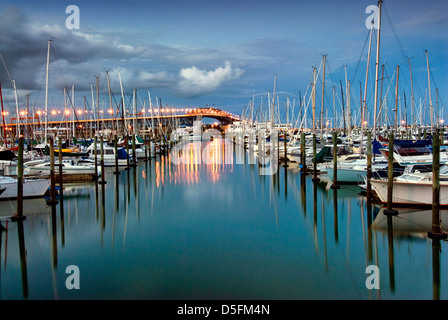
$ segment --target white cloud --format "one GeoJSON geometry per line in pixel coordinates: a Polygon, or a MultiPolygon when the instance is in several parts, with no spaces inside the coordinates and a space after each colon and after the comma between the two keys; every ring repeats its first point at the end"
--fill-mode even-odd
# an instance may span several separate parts
{"type": "Polygon", "coordinates": [[[179,73],[180,78],[179,85],[179,89],[182,94],[190,97],[194,97],[202,94],[211,92],[215,90],[225,82],[230,80],[239,78],[244,72],[244,70],[237,68],[232,68],[231,63],[227,60],[224,67],[219,67],[211,71],[202,70],[194,66],[181,69],[179,73]]]}
{"type": "Polygon", "coordinates": [[[168,77],[166,72],[164,71],[153,73],[145,71],[141,71],[138,75],[138,76],[137,80],[142,82],[161,81],[166,81],[167,77],[168,77]]]}

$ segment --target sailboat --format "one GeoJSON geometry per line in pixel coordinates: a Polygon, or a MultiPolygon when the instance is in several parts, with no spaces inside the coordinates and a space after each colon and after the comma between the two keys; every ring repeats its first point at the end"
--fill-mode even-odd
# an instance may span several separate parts
{"type": "MultiPolygon", "coordinates": [[[[23,198],[32,198],[43,197],[50,186],[50,179],[24,179],[23,184],[23,198]]],[[[0,194],[0,200],[11,199],[17,199],[17,189],[18,183],[16,178],[4,176],[0,176],[0,189],[6,188],[4,192],[0,194]]]]}
{"type": "MultiPolygon", "coordinates": [[[[411,205],[431,205],[433,202],[433,192],[432,188],[433,184],[432,178],[433,176],[432,172],[409,172],[395,178],[393,182],[392,204],[411,205]]],[[[444,206],[448,205],[448,165],[444,165],[440,167],[440,205],[444,206]]],[[[372,179],[371,182],[372,187],[376,192],[380,201],[383,203],[387,203],[388,181],[387,179],[372,179]]]]}
{"type": "MultiPolygon", "coordinates": [[[[103,154],[104,166],[115,166],[116,160],[115,152],[115,148],[110,146],[105,142],[103,142],[103,154]]],[[[128,159],[129,155],[124,148],[117,148],[118,166],[127,166],[128,162],[132,163],[132,158],[128,159]]],[[[90,159],[95,159],[95,144],[93,143],[86,149],[90,159]]],[[[99,165],[101,156],[101,146],[99,142],[96,147],[97,157],[97,161],[99,165]]]]}

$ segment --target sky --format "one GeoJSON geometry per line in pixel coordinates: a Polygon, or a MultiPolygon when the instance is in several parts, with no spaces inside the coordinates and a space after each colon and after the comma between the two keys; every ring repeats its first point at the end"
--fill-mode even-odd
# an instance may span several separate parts
{"type": "MultiPolygon", "coordinates": [[[[43,110],[45,104],[47,40],[51,39],[48,108],[64,109],[64,87],[74,91],[75,108],[91,108],[96,101],[96,76],[99,80],[100,108],[111,108],[106,72],[109,76],[113,108],[118,108],[123,93],[126,108],[131,108],[132,92],[136,88],[138,109],[148,105],[149,95],[153,104],[160,100],[163,107],[186,108],[213,106],[240,115],[254,98],[254,110],[265,111],[275,88],[279,108],[283,110],[288,102],[290,113],[298,113],[300,101],[309,102],[314,67],[317,71],[316,99],[319,111],[322,106],[323,56],[326,55],[323,111],[330,117],[349,105],[355,120],[360,119],[359,112],[368,70],[366,102],[370,114],[373,108],[377,32],[374,28],[369,67],[367,63],[370,30],[366,26],[373,12],[365,10],[371,5],[378,6],[378,1],[364,0],[331,1],[327,0],[304,1],[300,0],[196,0],[64,1],[18,1],[2,0],[0,4],[0,76],[5,110],[15,113],[16,105],[12,81],[16,84],[18,109],[25,109],[28,94],[30,107],[43,110]],[[70,4],[79,7],[79,29],[67,29],[67,21],[72,24],[73,11],[65,12],[70,4]],[[352,87],[347,90],[347,80],[352,87]]],[[[396,70],[399,65],[399,109],[402,117],[428,116],[428,112],[422,111],[429,103],[426,49],[428,54],[432,103],[440,109],[439,118],[447,118],[444,103],[447,98],[448,2],[441,0],[420,1],[414,0],[385,0],[382,5],[380,45],[380,65],[384,65],[383,98],[390,105],[395,104],[396,70]],[[411,110],[410,64],[412,73],[415,110],[411,110]]]]}

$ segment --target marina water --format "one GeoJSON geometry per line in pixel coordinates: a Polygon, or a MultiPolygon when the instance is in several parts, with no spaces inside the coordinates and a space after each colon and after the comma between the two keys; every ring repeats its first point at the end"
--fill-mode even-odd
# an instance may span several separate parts
{"type": "MultiPolygon", "coordinates": [[[[339,189],[332,189],[324,182],[314,182],[311,175],[303,175],[291,162],[287,168],[280,164],[276,175],[260,175],[258,163],[174,163],[167,154],[114,174],[115,168],[106,168],[106,185],[96,183],[65,185],[63,200],[57,206],[47,206],[44,199],[24,200],[24,222],[12,222],[7,218],[14,213],[15,202],[1,202],[2,219],[0,274],[0,299],[298,299],[324,300],[329,299],[379,300],[402,299],[446,299],[448,290],[443,270],[447,270],[445,242],[430,239],[425,235],[431,228],[431,210],[413,209],[399,210],[399,216],[385,216],[381,208],[367,203],[358,186],[343,186],[339,189]],[[370,274],[365,272],[368,266],[377,266],[379,271],[379,289],[367,289],[366,282],[370,274]],[[69,288],[66,283],[74,275],[67,271],[68,266],[77,266],[79,288],[69,288]]],[[[442,223],[447,219],[446,211],[441,211],[442,223]]]]}

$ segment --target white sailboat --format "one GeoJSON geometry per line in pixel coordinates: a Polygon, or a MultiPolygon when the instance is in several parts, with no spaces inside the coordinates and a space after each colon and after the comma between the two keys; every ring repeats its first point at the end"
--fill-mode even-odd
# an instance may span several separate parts
{"type": "MultiPolygon", "coordinates": [[[[103,142],[103,154],[104,166],[115,166],[116,162],[115,161],[116,156],[115,155],[115,147],[111,147],[105,142],[103,142]]],[[[124,148],[117,148],[118,156],[118,166],[126,166],[128,161],[127,158],[129,156],[124,148]]],[[[89,159],[95,159],[95,144],[93,143],[86,149],[89,154],[89,159]]],[[[97,164],[100,164],[101,156],[101,144],[98,142],[96,147],[97,153],[97,164]]],[[[130,158],[128,162],[132,163],[132,158],[130,158]]]]}
{"type": "MultiPolygon", "coordinates": [[[[46,192],[50,186],[50,179],[23,179],[23,198],[30,198],[43,197],[46,192]]],[[[18,183],[16,178],[3,176],[0,176],[0,189],[7,188],[4,192],[0,194],[0,200],[9,199],[16,199],[18,191],[17,190],[18,183]]]]}
{"type": "MultiPolygon", "coordinates": [[[[392,203],[396,204],[415,205],[431,205],[433,201],[432,180],[432,172],[413,172],[411,173],[406,173],[396,178],[393,183],[392,203]]],[[[440,205],[448,205],[448,165],[445,165],[440,168],[440,205]]],[[[388,179],[372,179],[371,184],[381,202],[387,203],[387,199],[388,179]]]]}
{"type": "MultiPolygon", "coordinates": [[[[77,174],[81,175],[90,174],[95,174],[95,167],[94,160],[88,159],[62,159],[62,174],[71,174],[69,175],[77,174]]],[[[40,163],[36,163],[36,161],[32,161],[27,166],[28,162],[23,164],[27,169],[28,174],[33,175],[49,175],[51,166],[49,161],[41,161],[40,163]]],[[[55,165],[54,163],[55,170],[55,174],[59,174],[59,161],[55,159],[55,165]]],[[[97,164],[97,171],[100,176],[101,171],[101,167],[97,164]]]]}

